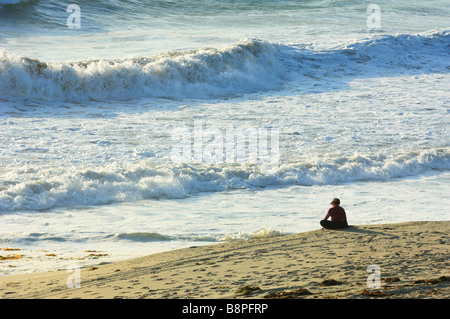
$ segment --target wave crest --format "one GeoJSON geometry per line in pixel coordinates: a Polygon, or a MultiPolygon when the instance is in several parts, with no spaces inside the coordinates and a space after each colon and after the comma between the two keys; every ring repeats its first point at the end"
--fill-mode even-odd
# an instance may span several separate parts
{"type": "Polygon", "coordinates": [[[75,102],[87,100],[127,100],[145,97],[158,97],[179,99],[188,98],[212,98],[263,91],[280,89],[287,80],[298,82],[303,87],[314,86],[309,82],[348,81],[356,77],[380,76],[437,72],[446,74],[450,69],[448,64],[450,36],[450,30],[434,30],[418,34],[407,34],[375,36],[363,41],[330,50],[315,51],[254,39],[246,39],[235,45],[220,49],[210,48],[188,51],[173,51],[150,57],[143,57],[112,60],[102,59],[92,59],[74,62],[47,62],[27,57],[18,57],[3,50],[0,54],[0,96],[10,98],[29,98],[41,100],[75,102]]]}
{"type": "Polygon", "coordinates": [[[23,97],[47,100],[78,101],[82,100],[129,99],[143,97],[189,98],[204,98],[271,89],[282,82],[283,68],[276,56],[278,51],[277,45],[257,40],[248,39],[233,46],[221,49],[209,48],[184,52],[170,52],[151,57],[145,57],[115,60],[97,59],[62,63],[41,61],[25,57],[18,57],[3,50],[0,56],[0,95],[10,97],[23,97]]]}

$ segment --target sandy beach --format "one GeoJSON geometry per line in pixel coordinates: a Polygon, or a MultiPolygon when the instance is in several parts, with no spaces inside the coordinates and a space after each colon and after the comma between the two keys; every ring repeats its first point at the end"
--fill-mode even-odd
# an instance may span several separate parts
{"type": "Polygon", "coordinates": [[[450,297],[449,237],[450,221],[426,222],[353,226],[344,230],[321,230],[263,239],[256,239],[175,250],[134,259],[95,266],[75,271],[58,271],[0,277],[0,298],[38,299],[103,298],[156,298],[160,299],[177,298],[195,299],[244,298],[305,298],[310,299],[333,298],[413,298],[444,299],[450,297]]]}

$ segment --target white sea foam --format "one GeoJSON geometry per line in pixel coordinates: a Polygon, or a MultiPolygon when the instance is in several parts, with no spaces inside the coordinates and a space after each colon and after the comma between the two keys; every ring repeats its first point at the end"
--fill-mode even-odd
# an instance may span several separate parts
{"type": "Polygon", "coordinates": [[[129,99],[141,97],[201,98],[271,89],[280,84],[284,73],[282,64],[276,57],[278,46],[258,40],[246,40],[233,46],[221,49],[209,48],[184,52],[170,52],[151,57],[116,60],[108,60],[104,59],[62,63],[45,62],[25,57],[18,57],[3,50],[0,59],[0,95],[50,100],[78,101],[82,100],[129,99]]]}
{"type": "Polygon", "coordinates": [[[127,100],[142,97],[197,98],[206,98],[277,89],[289,78],[305,82],[305,87],[310,79],[324,80],[343,76],[350,78],[361,76],[390,75],[448,71],[448,45],[450,41],[450,30],[436,30],[419,34],[403,34],[371,37],[364,41],[326,51],[305,50],[253,39],[246,39],[235,45],[219,49],[210,48],[188,51],[174,51],[154,56],[113,60],[95,59],[73,62],[47,62],[27,57],[19,57],[3,49],[0,58],[0,96],[29,98],[54,101],[71,101],[121,99],[127,100]]]}
{"type": "Polygon", "coordinates": [[[222,234],[184,235],[174,235],[170,236],[152,232],[145,232],[123,233],[116,234],[113,236],[108,236],[115,240],[123,240],[135,242],[171,241],[169,240],[196,242],[213,242],[234,241],[256,239],[269,238],[287,235],[281,231],[265,227],[251,232],[242,232],[222,234]]]}
{"type": "Polygon", "coordinates": [[[450,69],[449,59],[450,55],[448,48],[450,41],[450,30],[443,29],[414,34],[380,35],[371,35],[360,41],[344,45],[341,43],[333,48],[318,50],[312,50],[294,46],[290,50],[285,47],[285,51],[293,58],[288,60],[290,67],[289,75],[297,81],[301,81],[304,90],[308,91],[308,86],[316,90],[315,85],[323,86],[327,83],[332,83],[331,87],[349,82],[358,78],[367,78],[435,73],[447,73],[450,69]]]}
{"type": "Polygon", "coordinates": [[[243,164],[239,165],[191,165],[155,164],[145,161],[124,166],[116,163],[93,169],[41,169],[37,168],[28,170],[19,169],[6,174],[0,186],[0,210],[6,211],[19,210],[35,210],[84,205],[95,205],[144,200],[148,199],[183,198],[202,192],[225,191],[231,189],[246,188],[251,189],[264,187],[290,185],[332,185],[362,181],[382,181],[420,174],[430,170],[450,170],[450,149],[433,149],[424,151],[392,155],[363,156],[357,154],[348,158],[321,158],[313,159],[309,162],[280,164],[273,172],[261,171],[258,165],[243,164]]]}

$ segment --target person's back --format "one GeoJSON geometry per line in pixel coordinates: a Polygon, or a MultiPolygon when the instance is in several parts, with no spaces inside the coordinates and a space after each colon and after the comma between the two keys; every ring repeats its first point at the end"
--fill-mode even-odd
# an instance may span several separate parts
{"type": "Polygon", "coordinates": [[[324,219],[327,219],[328,216],[332,218],[331,219],[332,222],[345,221],[347,220],[345,210],[340,206],[334,206],[329,209],[327,215],[324,219]]]}
{"type": "Polygon", "coordinates": [[[334,198],[331,203],[331,205],[334,205],[328,211],[326,215],[323,220],[320,221],[321,226],[327,229],[339,229],[348,227],[347,219],[345,210],[340,205],[340,201],[338,198],[334,198]],[[329,217],[331,217],[331,221],[327,221],[329,217]]]}

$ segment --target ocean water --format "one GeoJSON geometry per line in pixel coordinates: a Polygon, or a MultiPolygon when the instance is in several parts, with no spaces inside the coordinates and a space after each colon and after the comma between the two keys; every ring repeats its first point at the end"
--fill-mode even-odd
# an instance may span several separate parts
{"type": "Polygon", "coordinates": [[[0,275],[5,275],[90,265],[180,248],[261,237],[279,236],[320,228],[319,221],[325,214],[332,198],[339,197],[351,224],[391,223],[421,220],[449,220],[450,160],[450,8],[447,1],[339,1],[193,0],[77,1],[77,7],[55,1],[0,1],[0,256],[12,258],[0,261],[0,275]]]}

